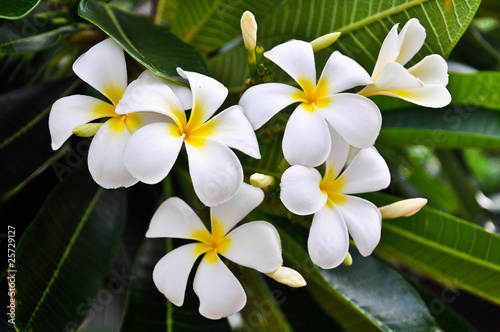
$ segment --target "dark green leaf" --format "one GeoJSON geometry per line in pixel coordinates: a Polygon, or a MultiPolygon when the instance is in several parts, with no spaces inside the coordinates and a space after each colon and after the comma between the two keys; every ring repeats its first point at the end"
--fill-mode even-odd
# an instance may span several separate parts
{"type": "Polygon", "coordinates": [[[15,19],[21,18],[27,14],[37,6],[40,0],[14,0],[16,1],[8,0],[0,0],[0,18],[15,19]]]}
{"type": "Polygon", "coordinates": [[[13,192],[43,165],[47,165],[54,156],[54,152],[51,148],[48,126],[48,116],[52,103],[58,98],[72,91],[75,87],[72,79],[54,82],[46,83],[14,90],[0,97],[0,104],[3,105],[0,114],[0,157],[2,161],[0,176],[0,194],[4,199],[13,192]]]}
{"type": "Polygon", "coordinates": [[[500,113],[473,107],[452,106],[441,109],[410,109],[391,112],[383,114],[383,127],[377,140],[377,144],[382,144],[394,146],[425,145],[434,148],[472,148],[495,149],[500,148],[500,113]]]}
{"type": "Polygon", "coordinates": [[[16,253],[16,283],[17,287],[16,326],[21,331],[61,331],[78,327],[85,317],[92,304],[92,299],[96,294],[113,261],[124,225],[126,205],[124,190],[103,190],[94,183],[86,169],[82,168],[70,175],[51,192],[34,221],[20,239],[16,253]]]}
{"type": "Polygon", "coordinates": [[[11,21],[4,20],[0,22],[0,53],[5,54],[15,54],[28,53],[38,51],[48,47],[52,45],[64,35],[77,31],[76,27],[72,25],[57,25],[51,22],[47,17],[39,15],[26,17],[19,20],[11,21]]]}
{"type": "Polygon", "coordinates": [[[122,11],[101,2],[90,0],[82,0],[79,7],[79,14],[99,27],[117,42],[134,58],[146,67],[155,73],[173,81],[182,82],[186,83],[178,74],[176,68],[179,67],[185,70],[203,73],[207,72],[206,66],[200,54],[191,47],[180,40],[171,33],[167,28],[153,24],[145,19],[122,11]]]}

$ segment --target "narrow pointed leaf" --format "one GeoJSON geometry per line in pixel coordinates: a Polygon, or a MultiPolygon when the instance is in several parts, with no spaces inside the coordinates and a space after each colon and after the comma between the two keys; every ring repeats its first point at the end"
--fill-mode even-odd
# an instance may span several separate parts
{"type": "Polygon", "coordinates": [[[13,19],[17,19],[22,17],[26,15],[37,6],[40,0],[18,0],[14,1],[6,0],[0,0],[0,18],[13,19]]]}
{"type": "Polygon", "coordinates": [[[134,58],[146,67],[155,73],[171,80],[186,83],[177,72],[176,68],[179,67],[187,71],[193,71],[201,73],[207,72],[205,63],[199,53],[192,47],[184,43],[175,36],[165,27],[155,25],[143,18],[122,11],[102,2],[90,0],[82,0],[79,7],[79,15],[93,23],[105,32],[117,42],[134,58]]]}
{"type": "Polygon", "coordinates": [[[81,323],[90,307],[87,302],[95,296],[103,279],[110,268],[119,243],[125,220],[126,201],[124,191],[105,191],[94,183],[84,167],[70,175],[51,192],[35,219],[20,239],[16,252],[17,285],[16,327],[23,331],[62,331],[69,326],[76,327],[81,323]]]}

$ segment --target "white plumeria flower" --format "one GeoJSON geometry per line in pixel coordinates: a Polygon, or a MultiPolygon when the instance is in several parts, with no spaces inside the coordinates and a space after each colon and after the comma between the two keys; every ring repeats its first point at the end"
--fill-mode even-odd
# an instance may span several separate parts
{"type": "Polygon", "coordinates": [[[263,273],[270,273],[277,270],[282,265],[281,244],[278,232],[272,225],[264,221],[253,221],[242,225],[229,232],[237,223],[262,202],[264,196],[262,190],[244,183],[238,193],[229,201],[211,209],[211,232],[209,232],[200,219],[186,203],[177,197],[170,198],[161,205],[153,216],[149,229],[146,234],[147,237],[164,237],[190,239],[198,242],[186,244],[167,253],[156,265],[153,272],[153,280],[158,289],[175,305],[182,306],[189,274],[197,258],[203,255],[195,275],[193,288],[200,301],[199,311],[204,316],[211,319],[217,319],[228,316],[241,310],[246,305],[246,295],[243,288],[237,279],[222,261],[219,254],[238,264],[255,269],[263,273]]]}
{"type": "MultiPolygon", "coordinates": [[[[124,53],[121,47],[111,39],[107,39],[94,46],[76,60],[73,66],[73,71],[84,81],[106,96],[111,103],[90,96],[80,95],[74,95],[61,98],[53,104],[49,118],[49,128],[52,140],[52,149],[57,150],[72,134],[74,129],[97,119],[108,118],[95,133],[88,152],[88,166],[93,179],[104,188],[128,187],[136,183],[137,179],[133,177],[125,167],[123,161],[123,150],[126,143],[131,134],[142,126],[159,120],[165,117],[154,113],[131,113],[127,115],[118,115],[115,111],[124,93],[137,94],[141,91],[128,91],[127,84],[127,72],[124,53]]],[[[179,87],[180,90],[190,90],[185,87],[179,87]]]]}
{"type": "Polygon", "coordinates": [[[339,92],[358,86],[372,83],[368,73],[353,60],[336,51],[330,57],[317,84],[313,49],[310,43],[294,40],[275,47],[263,54],[283,69],[300,85],[301,89],[281,83],[266,83],[249,88],[243,95],[239,103],[243,108],[254,129],[258,129],[280,110],[294,103],[300,103],[291,116],[286,126],[282,146],[285,159],[292,165],[297,164],[314,167],[324,163],[330,150],[331,139],[328,128],[328,123],[334,128],[353,146],[363,148],[373,145],[381,127],[381,115],[377,106],[369,99],[356,94],[339,92]]]}
{"type": "Polygon", "coordinates": [[[334,147],[326,162],[326,169],[323,177],[316,169],[299,165],[292,166],[283,173],[281,184],[281,199],[285,206],[292,212],[299,215],[305,215],[314,214],[308,240],[308,250],[312,261],[317,265],[325,269],[336,267],[344,261],[348,252],[350,232],[360,253],[364,256],[370,255],[380,240],[381,228],[381,214],[378,208],[369,201],[350,195],[380,190],[387,187],[390,182],[390,173],[385,161],[373,147],[360,150],[351,162],[347,163],[349,146],[333,129],[331,133],[334,147]]]}
{"type": "Polygon", "coordinates": [[[418,19],[413,18],[408,21],[398,36],[398,24],[394,25],[383,42],[372,76],[373,82],[358,93],[365,96],[384,95],[399,98],[425,107],[443,107],[450,103],[452,97],[446,88],[448,81],[448,65],[441,55],[434,54],[427,56],[417,64],[408,69],[403,67],[423,46],[426,35],[425,28],[419,23],[418,19]]]}
{"type": "MultiPolygon", "coordinates": [[[[239,189],[243,181],[243,170],[237,155],[229,148],[235,148],[254,158],[260,158],[258,143],[252,127],[246,118],[240,106],[233,106],[212,117],[226,98],[228,91],[222,84],[211,78],[201,74],[178,69],[179,74],[189,80],[192,93],[192,109],[188,120],[178,93],[174,93],[168,86],[160,83],[154,86],[148,84],[145,100],[139,110],[156,112],[167,116],[164,121],[144,126],[133,134],[126,146],[124,154],[124,163],[133,176],[148,184],[158,183],[168,175],[184,143],[187,151],[190,174],[196,194],[205,205],[213,206],[229,200],[239,189]]],[[[129,96],[124,96],[123,107],[117,106],[117,114],[128,114],[131,109],[137,111],[137,107],[128,107],[129,96]]],[[[140,85],[144,81],[138,80],[130,85],[140,85]]]]}

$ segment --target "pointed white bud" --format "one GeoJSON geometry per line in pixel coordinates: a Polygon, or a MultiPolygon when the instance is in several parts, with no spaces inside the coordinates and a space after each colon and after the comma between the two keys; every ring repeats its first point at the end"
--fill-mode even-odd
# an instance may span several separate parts
{"type": "Polygon", "coordinates": [[[329,46],[337,40],[341,34],[340,32],[334,32],[322,36],[317,38],[309,43],[313,46],[313,51],[316,52],[321,50],[329,46]]]}
{"type": "Polygon", "coordinates": [[[383,219],[389,219],[401,217],[406,217],[411,216],[418,212],[422,207],[426,205],[428,199],[420,198],[415,198],[409,199],[399,201],[389,205],[384,206],[379,208],[383,219]]]}
{"type": "Polygon", "coordinates": [[[274,185],[275,181],[273,177],[271,176],[259,173],[255,173],[250,176],[250,184],[255,187],[263,189],[271,185],[274,185]]]}
{"type": "Polygon", "coordinates": [[[304,278],[295,270],[287,267],[281,266],[275,271],[270,273],[266,273],[267,276],[281,283],[294,288],[301,287],[305,286],[307,284],[304,278]]]}
{"type": "Polygon", "coordinates": [[[103,124],[104,123],[89,123],[78,126],[72,130],[73,134],[80,137],[89,137],[94,136],[103,124]]]}
{"type": "Polygon", "coordinates": [[[257,24],[254,15],[249,11],[245,11],[242,16],[240,22],[242,33],[244,43],[247,50],[252,51],[256,48],[257,32],[257,24]]]}

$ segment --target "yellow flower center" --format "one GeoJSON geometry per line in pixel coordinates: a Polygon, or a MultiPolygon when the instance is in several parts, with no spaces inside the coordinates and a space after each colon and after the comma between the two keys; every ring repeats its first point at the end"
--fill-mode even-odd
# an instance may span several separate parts
{"type": "Polygon", "coordinates": [[[323,193],[327,194],[328,197],[326,205],[331,208],[335,204],[337,205],[342,203],[347,197],[343,194],[339,193],[344,186],[342,175],[334,179],[333,171],[328,168],[325,174],[320,183],[320,189],[323,193]]]}
{"type": "Polygon", "coordinates": [[[224,237],[224,230],[221,224],[216,220],[212,220],[212,233],[210,233],[205,229],[200,230],[193,233],[191,237],[201,242],[196,246],[194,254],[197,256],[206,253],[205,257],[209,262],[213,263],[217,263],[217,253],[224,254],[227,250],[231,241],[229,238],[224,237]]]}
{"type": "Polygon", "coordinates": [[[308,111],[312,112],[318,109],[326,106],[330,103],[330,99],[327,95],[328,91],[327,87],[326,80],[320,80],[317,86],[308,79],[299,79],[298,81],[301,87],[302,87],[302,91],[295,92],[292,100],[302,102],[303,107],[308,111]]]}
{"type": "Polygon", "coordinates": [[[215,126],[210,121],[203,123],[203,105],[199,100],[195,100],[189,119],[186,123],[185,119],[176,122],[178,130],[171,133],[177,137],[184,136],[184,141],[189,144],[195,147],[199,147],[205,144],[206,140],[205,138],[210,136],[213,132],[215,126]]]}

